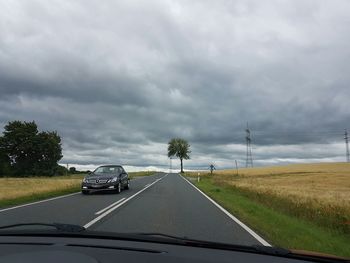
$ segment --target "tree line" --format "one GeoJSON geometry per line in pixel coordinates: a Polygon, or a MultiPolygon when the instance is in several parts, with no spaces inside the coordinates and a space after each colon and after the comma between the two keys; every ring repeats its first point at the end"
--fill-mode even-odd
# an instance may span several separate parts
{"type": "Polygon", "coordinates": [[[18,177],[33,176],[51,176],[65,174],[66,168],[58,165],[58,161],[63,157],[62,154],[61,138],[56,131],[41,131],[39,132],[37,124],[33,121],[31,122],[13,121],[5,125],[3,133],[0,137],[0,176],[14,176],[18,177]]]}

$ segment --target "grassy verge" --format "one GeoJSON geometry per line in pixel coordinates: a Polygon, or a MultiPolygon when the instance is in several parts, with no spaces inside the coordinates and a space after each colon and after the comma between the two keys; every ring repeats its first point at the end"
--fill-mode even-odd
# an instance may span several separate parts
{"type": "Polygon", "coordinates": [[[240,169],[238,176],[234,170],[226,170],[216,171],[212,177],[215,185],[236,187],[242,193],[249,198],[257,202],[274,209],[296,217],[310,221],[320,226],[337,230],[350,235],[350,182],[349,178],[350,170],[350,163],[315,163],[311,164],[295,164],[291,165],[240,169]]]}
{"type": "Polygon", "coordinates": [[[348,234],[332,229],[322,227],[310,221],[299,218],[260,203],[249,197],[238,188],[230,186],[218,185],[214,183],[212,178],[202,177],[199,183],[195,183],[198,187],[224,207],[233,214],[240,218],[244,222],[274,245],[288,248],[309,250],[333,254],[341,256],[350,257],[350,248],[349,250],[350,238],[348,234]]]}

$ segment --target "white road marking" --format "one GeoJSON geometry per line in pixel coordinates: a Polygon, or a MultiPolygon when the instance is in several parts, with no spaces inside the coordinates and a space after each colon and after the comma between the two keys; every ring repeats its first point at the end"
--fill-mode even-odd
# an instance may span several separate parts
{"type": "Polygon", "coordinates": [[[190,182],[185,178],[179,174],[181,178],[182,178],[195,189],[198,191],[218,208],[235,222],[239,225],[257,240],[263,245],[266,246],[271,246],[271,245],[256,233],[246,225],[237,218],[234,216],[221,206],[208,196],[198,188],[190,182]]]}
{"type": "Polygon", "coordinates": [[[97,217],[91,221],[84,225],[84,228],[88,228],[106,216],[115,210],[129,201],[147,189],[167,176],[169,174],[167,174],[162,177],[158,179],[149,185],[145,187],[136,193],[118,204],[114,206],[110,209],[106,211],[102,214],[97,217]]]}
{"type": "Polygon", "coordinates": [[[95,213],[95,215],[98,215],[102,213],[110,208],[115,205],[116,205],[126,199],[124,198],[123,198],[119,200],[106,207],[95,213]]]}
{"type": "Polygon", "coordinates": [[[147,184],[147,185],[144,186],[146,187],[150,185],[151,184],[147,184]]]}
{"type": "Polygon", "coordinates": [[[76,192],[76,193],[69,194],[56,197],[55,197],[48,199],[43,200],[30,203],[25,204],[12,207],[3,209],[0,210],[0,212],[3,212],[15,209],[20,208],[37,204],[42,203],[59,199],[75,195],[80,194],[80,192],[76,192]]]}

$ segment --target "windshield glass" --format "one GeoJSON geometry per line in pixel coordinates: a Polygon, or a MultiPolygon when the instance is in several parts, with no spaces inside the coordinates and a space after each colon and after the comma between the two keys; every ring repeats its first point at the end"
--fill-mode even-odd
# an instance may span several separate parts
{"type": "Polygon", "coordinates": [[[106,166],[104,167],[98,167],[94,172],[94,174],[105,174],[116,173],[120,173],[120,167],[114,166],[106,166]]]}
{"type": "Polygon", "coordinates": [[[226,0],[204,1],[166,0],[91,1],[2,0],[0,11],[0,225],[38,222],[45,223],[76,224],[89,230],[113,233],[156,233],[209,241],[251,246],[262,245],[314,251],[350,257],[350,156],[349,149],[350,115],[350,0],[226,0]]]}

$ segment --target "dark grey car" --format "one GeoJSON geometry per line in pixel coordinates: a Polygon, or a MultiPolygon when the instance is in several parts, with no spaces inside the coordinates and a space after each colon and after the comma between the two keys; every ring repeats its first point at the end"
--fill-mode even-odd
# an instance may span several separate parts
{"type": "Polygon", "coordinates": [[[94,171],[84,178],[82,182],[82,190],[81,188],[83,194],[88,194],[94,191],[114,191],[119,194],[123,189],[129,189],[130,185],[128,173],[124,169],[121,165],[105,165],[99,167],[94,171]]]}

